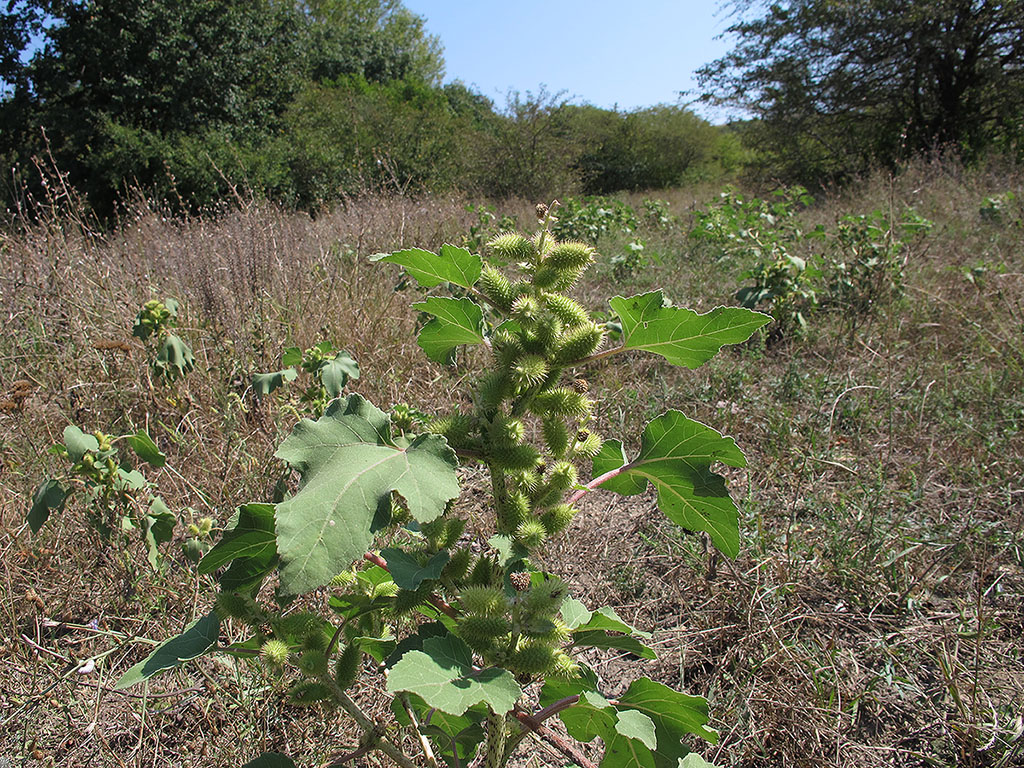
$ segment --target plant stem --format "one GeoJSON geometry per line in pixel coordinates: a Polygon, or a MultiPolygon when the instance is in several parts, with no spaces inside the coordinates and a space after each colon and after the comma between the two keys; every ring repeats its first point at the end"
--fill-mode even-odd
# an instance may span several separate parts
{"type": "Polygon", "coordinates": [[[556,749],[580,768],[598,768],[597,764],[588,759],[577,747],[568,743],[550,729],[526,713],[516,710],[512,714],[524,727],[535,734],[556,749]]]}
{"type": "Polygon", "coordinates": [[[507,715],[489,712],[487,719],[487,735],[484,768],[503,768],[506,762],[506,731],[507,715]]]}
{"type": "Polygon", "coordinates": [[[399,699],[410,720],[411,727],[420,744],[429,768],[438,768],[438,764],[430,743],[420,730],[418,720],[414,711],[409,702],[409,698],[407,693],[403,692],[399,694],[399,699]]]}

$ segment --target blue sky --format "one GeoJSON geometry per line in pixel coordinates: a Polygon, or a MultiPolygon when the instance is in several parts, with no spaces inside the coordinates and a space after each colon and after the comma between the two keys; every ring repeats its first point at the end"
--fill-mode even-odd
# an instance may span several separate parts
{"type": "Polygon", "coordinates": [[[565,96],[602,107],[629,110],[661,103],[677,104],[679,91],[697,88],[692,74],[698,67],[723,55],[730,47],[728,40],[716,39],[730,23],[725,12],[716,13],[718,2],[694,2],[679,0],[507,0],[500,2],[453,0],[405,0],[404,6],[427,19],[427,30],[442,40],[446,65],[446,81],[460,79],[501,105],[508,89],[537,92],[542,83],[550,93],[565,92],[565,96]]]}

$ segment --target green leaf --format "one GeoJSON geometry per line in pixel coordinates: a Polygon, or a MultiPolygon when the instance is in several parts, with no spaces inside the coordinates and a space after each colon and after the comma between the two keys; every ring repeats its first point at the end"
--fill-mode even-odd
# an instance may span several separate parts
{"type": "Polygon", "coordinates": [[[450,554],[446,549],[435,554],[426,565],[420,566],[416,559],[402,550],[392,548],[382,550],[380,554],[386,561],[394,582],[402,589],[411,590],[417,590],[424,580],[439,578],[443,569],[450,559],[450,554]]]}
{"type": "Polygon", "coordinates": [[[137,684],[164,670],[176,667],[187,661],[200,657],[217,643],[221,621],[215,612],[210,613],[190,623],[181,634],[168,639],[157,645],[148,657],[128,670],[116,683],[115,688],[123,689],[137,684]]]}
{"type": "Polygon", "coordinates": [[[99,450],[99,444],[96,438],[92,435],[85,433],[75,425],[68,425],[63,432],[63,439],[68,452],[68,455],[72,462],[77,463],[81,461],[84,455],[88,452],[94,452],[99,450]]]}
{"type": "Polygon", "coordinates": [[[303,357],[302,350],[298,347],[293,346],[285,349],[282,354],[282,365],[287,366],[296,366],[301,364],[303,357]]]}
{"type": "Polygon", "coordinates": [[[139,458],[156,468],[163,467],[166,463],[166,455],[159,450],[155,443],[145,430],[139,429],[135,435],[130,435],[125,438],[129,445],[139,458]]]}
{"type": "Polygon", "coordinates": [[[647,716],[654,723],[657,745],[654,750],[655,768],[677,768],[678,761],[690,752],[680,741],[688,734],[697,735],[712,743],[717,743],[718,733],[706,727],[709,718],[706,700],[677,692],[660,683],[643,678],[633,682],[624,695],[620,697],[617,705],[620,710],[636,710],[647,716]]]}
{"type": "Polygon", "coordinates": [[[67,491],[57,480],[47,479],[34,492],[32,505],[27,516],[27,521],[33,533],[37,533],[48,518],[51,510],[61,510],[67,497],[67,491]]]}
{"type": "Polygon", "coordinates": [[[621,320],[623,345],[626,350],[645,350],[665,357],[670,363],[695,369],[715,355],[723,345],[743,343],[759,328],[772,320],[770,316],[746,309],[733,307],[718,307],[704,314],[698,314],[689,309],[664,306],[664,299],[660,290],[631,298],[615,297],[609,303],[621,320]]]}
{"type": "Polygon", "coordinates": [[[626,713],[617,711],[604,697],[595,692],[584,692],[577,703],[558,714],[570,736],[579,741],[586,743],[599,736],[605,742],[605,753],[600,768],[654,768],[654,761],[651,752],[656,743],[655,727],[651,720],[639,712],[626,713]]]}
{"type": "Polygon", "coordinates": [[[484,330],[482,308],[469,298],[456,299],[441,297],[431,297],[425,301],[412,304],[413,308],[435,316],[421,330],[418,336],[418,343],[430,359],[443,364],[450,363],[456,347],[465,344],[472,345],[484,343],[484,330]]]}
{"type": "Polygon", "coordinates": [[[286,368],[280,371],[269,373],[257,373],[252,375],[252,386],[253,390],[257,395],[264,396],[269,394],[296,379],[298,374],[297,370],[293,368],[286,368]]]}
{"type": "Polygon", "coordinates": [[[495,712],[504,713],[511,710],[522,691],[511,674],[506,670],[495,668],[474,670],[472,652],[460,639],[452,635],[425,639],[422,651],[409,651],[392,667],[387,677],[387,690],[392,693],[407,691],[419,695],[429,706],[454,715],[462,715],[472,706],[479,703],[487,704],[495,712]]]}
{"type": "Polygon", "coordinates": [[[681,759],[678,765],[678,768],[717,768],[714,765],[704,760],[701,756],[694,752],[691,752],[685,757],[681,759]]]}
{"type": "Polygon", "coordinates": [[[628,635],[635,635],[650,639],[651,634],[637,629],[622,620],[611,607],[603,607],[591,612],[582,603],[574,598],[567,598],[563,603],[561,609],[563,620],[568,628],[575,631],[590,630],[599,630],[621,632],[628,635]]]}
{"type": "Polygon", "coordinates": [[[172,334],[165,337],[159,348],[156,359],[153,364],[154,373],[159,376],[171,381],[184,375],[194,369],[194,356],[190,347],[178,336],[172,334]]]}
{"type": "Polygon", "coordinates": [[[595,478],[622,466],[622,471],[598,486],[625,495],[634,495],[643,491],[650,481],[658,490],[658,506],[669,519],[686,529],[707,532],[715,546],[729,557],[736,557],[739,548],[738,512],[730,497],[723,477],[710,471],[711,462],[721,462],[737,468],[746,466],[745,458],[733,440],[677,411],[670,411],[648,423],[643,433],[640,453],[635,460],[624,464],[621,446],[617,441],[609,441],[594,460],[593,471],[595,478]]]}
{"type": "Polygon", "coordinates": [[[139,490],[147,486],[147,482],[144,476],[136,470],[126,470],[119,467],[114,482],[115,487],[119,490],[139,490]]]}
{"type": "Polygon", "coordinates": [[[371,261],[397,264],[404,267],[407,271],[421,286],[429,288],[446,282],[466,288],[472,288],[479,278],[482,270],[482,261],[480,256],[471,254],[468,250],[451,245],[444,244],[439,254],[420,249],[409,249],[395,252],[391,254],[377,254],[370,257],[371,261]]]}
{"type": "Polygon", "coordinates": [[[580,647],[612,649],[631,653],[641,658],[653,660],[657,658],[655,651],[635,638],[630,636],[612,635],[600,630],[585,630],[574,632],[572,639],[573,645],[580,647]]]}
{"type": "Polygon", "coordinates": [[[158,546],[169,541],[173,538],[173,531],[178,519],[159,497],[155,497],[142,521],[142,534],[147,550],[147,558],[152,568],[158,570],[160,563],[160,555],[158,546]]]}
{"type": "Polygon", "coordinates": [[[352,356],[346,351],[340,351],[331,359],[324,362],[318,371],[322,384],[330,397],[335,398],[340,396],[349,379],[359,379],[360,371],[358,364],[352,356]]]}
{"type": "Polygon", "coordinates": [[[244,592],[258,585],[277,563],[274,504],[247,504],[239,508],[233,529],[225,532],[219,541],[203,558],[198,567],[199,574],[208,574],[231,562],[229,569],[220,577],[219,582],[224,591],[244,592]]]}
{"type": "Polygon", "coordinates": [[[626,738],[639,740],[650,749],[654,749],[656,745],[655,725],[651,719],[637,710],[625,710],[619,712],[616,727],[617,732],[626,738]]]}
{"type": "Polygon", "coordinates": [[[276,506],[277,549],[281,557],[281,594],[288,595],[302,594],[323,585],[365,553],[372,540],[379,508],[390,508],[390,495],[394,490],[403,497],[413,518],[426,523],[442,514],[448,502],[459,495],[455,454],[439,435],[421,435],[403,450],[390,443],[386,417],[357,395],[350,395],[343,407],[331,409],[316,422],[305,420],[299,423],[275,454],[301,473],[301,486],[296,494],[276,506]]]}
{"type": "Polygon", "coordinates": [[[241,768],[296,768],[295,763],[288,757],[282,754],[273,752],[264,753],[258,757],[244,764],[241,768]]]}

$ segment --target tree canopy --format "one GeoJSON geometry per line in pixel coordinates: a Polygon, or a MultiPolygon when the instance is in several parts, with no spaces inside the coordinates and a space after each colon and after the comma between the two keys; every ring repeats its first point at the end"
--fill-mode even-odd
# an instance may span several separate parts
{"type": "Polygon", "coordinates": [[[698,74],[708,102],[742,109],[755,119],[747,134],[775,165],[797,176],[835,175],[860,170],[875,162],[891,164],[917,152],[951,149],[969,158],[989,148],[1019,148],[1024,128],[1024,5],[1020,0],[784,0],[780,2],[732,1],[735,22],[727,31],[739,39],[731,53],[701,69],[698,74]]]}

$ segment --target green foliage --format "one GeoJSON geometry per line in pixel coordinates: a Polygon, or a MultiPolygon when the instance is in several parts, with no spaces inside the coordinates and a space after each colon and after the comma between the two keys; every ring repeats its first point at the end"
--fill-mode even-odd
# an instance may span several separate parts
{"type": "Polygon", "coordinates": [[[761,163],[771,175],[817,183],[822,176],[843,177],[883,164],[892,167],[914,153],[951,150],[972,159],[989,147],[1019,150],[1024,109],[1024,73],[1016,64],[1024,22],[1018,3],[934,2],[918,0],[902,4],[898,14],[887,0],[856,0],[840,3],[823,0],[793,0],[777,3],[751,3],[733,0],[734,22],[728,31],[737,41],[731,53],[699,70],[698,79],[709,92],[703,98],[712,104],[740,109],[754,118],[745,126],[746,139],[762,152],[761,163]]]}
{"type": "Polygon", "coordinates": [[[162,302],[155,300],[147,301],[138,313],[132,330],[133,336],[146,342],[152,340],[152,345],[155,349],[155,355],[151,363],[151,370],[158,380],[167,383],[172,383],[188,374],[194,367],[194,355],[189,346],[178,336],[169,330],[177,325],[178,304],[176,300],[168,298],[162,302]]]}
{"type": "Polygon", "coordinates": [[[557,213],[557,217],[551,227],[552,234],[560,240],[581,240],[595,245],[604,237],[610,234],[624,234],[628,235],[636,230],[639,224],[635,211],[630,206],[616,199],[596,196],[598,197],[568,198],[563,202],[557,213]]]}
{"type": "MultiPolygon", "coordinates": [[[[398,265],[425,290],[442,286],[465,294],[458,298],[432,295],[412,307],[432,318],[419,332],[419,343],[430,359],[449,364],[458,346],[479,346],[491,356],[489,370],[477,379],[470,411],[430,416],[400,404],[388,415],[357,395],[334,400],[316,421],[302,420],[275,454],[300,476],[297,493],[275,504],[245,504],[198,567],[201,574],[220,574],[216,611],[131,670],[121,684],[132,684],[209,649],[220,616],[250,627],[251,637],[224,650],[259,662],[290,679],[289,697],[296,705],[319,703],[344,707],[375,740],[367,743],[404,765],[397,743],[379,733],[344,692],[360,673],[364,653],[387,668],[385,689],[396,695],[397,717],[441,754],[469,762],[482,748],[494,768],[506,764],[527,732],[511,716],[531,682],[547,680],[544,696],[557,689],[564,699],[541,717],[557,714],[581,741],[604,738],[608,764],[658,768],[688,754],[680,739],[690,733],[712,740],[705,702],[639,679],[614,706],[599,693],[598,680],[573,657],[586,648],[617,649],[654,659],[647,634],[622,621],[611,607],[591,611],[570,596],[567,583],[536,568],[536,555],[571,523],[579,497],[600,488],[631,496],[654,483],[665,516],[688,529],[708,532],[714,545],[731,557],[739,551],[738,515],[714,462],[743,467],[745,460],[733,440],[672,410],[647,425],[638,457],[628,462],[619,441],[601,442],[588,426],[595,406],[584,385],[562,383],[574,367],[619,353],[647,350],[690,369],[701,365],[727,344],[742,343],[770,318],[742,308],[717,308],[703,315],[667,304],[659,291],[609,302],[622,330],[619,346],[602,350],[607,333],[566,293],[594,259],[591,246],[553,238],[549,209],[541,205],[542,227],[533,238],[504,232],[487,244],[498,262],[515,261],[512,276],[468,250],[447,245],[438,253],[413,248],[373,257],[373,261],[398,265]],[[466,541],[467,519],[460,509],[459,463],[482,466],[491,476],[492,536],[485,541],[466,541]],[[327,587],[332,617],[287,610],[293,598],[327,587]],[[260,583],[276,571],[277,607],[260,599],[260,583]],[[380,539],[389,542],[379,553],[371,550],[380,539]],[[579,479],[591,462],[590,482],[579,479]]],[[[303,355],[290,349],[284,361],[313,372],[335,359],[333,349],[317,347],[303,355]]],[[[60,503],[48,487],[40,492],[41,503],[60,503]]],[[[260,381],[268,388],[287,377],[280,372],[260,381]]]]}
{"type": "Polygon", "coordinates": [[[164,467],[166,458],[146,431],[140,430],[134,434],[111,436],[99,431],[88,433],[73,425],[68,425],[63,432],[63,442],[52,446],[50,453],[65,459],[68,465],[66,473],[61,479],[46,478],[37,489],[27,516],[27,521],[33,533],[38,533],[54,511],[60,512],[69,499],[80,500],[84,505],[89,522],[107,539],[123,536],[133,530],[138,530],[147,552],[147,558],[153,570],[159,570],[163,562],[159,547],[172,539],[177,518],[155,492],[157,488],[145,478],[118,449],[117,444],[124,441],[139,460],[155,468],[164,467]]]}
{"type": "Polygon", "coordinates": [[[339,397],[350,379],[358,379],[360,374],[358,363],[347,351],[337,351],[331,342],[324,341],[302,351],[297,347],[287,347],[282,356],[282,364],[289,367],[274,372],[253,374],[252,389],[258,396],[265,396],[296,380],[300,371],[309,375],[313,380],[302,393],[300,401],[306,408],[306,413],[319,417],[331,401],[339,397]]]}

